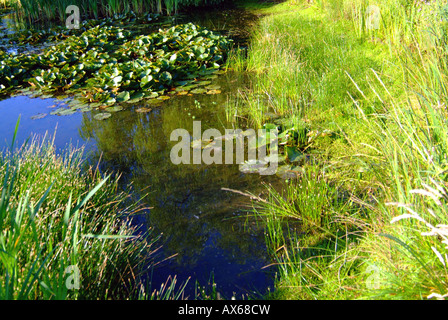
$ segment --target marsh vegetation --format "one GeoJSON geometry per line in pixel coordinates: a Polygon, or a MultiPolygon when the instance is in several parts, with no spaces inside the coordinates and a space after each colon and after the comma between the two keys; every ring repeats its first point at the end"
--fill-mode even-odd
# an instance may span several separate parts
{"type": "MultiPolygon", "coordinates": [[[[69,30],[63,28],[19,30],[3,36],[0,71],[1,92],[6,98],[25,95],[60,101],[48,116],[69,117],[82,113],[81,136],[95,141],[97,148],[87,165],[79,149],[56,154],[51,143],[34,140],[20,148],[10,147],[3,153],[1,175],[3,183],[0,206],[1,254],[0,295],[8,299],[145,298],[179,299],[186,286],[170,276],[165,290],[155,293],[144,286],[141,276],[152,262],[159,235],[167,233],[172,239],[163,250],[178,263],[178,270],[210,272],[205,266],[225,251],[245,265],[250,254],[256,261],[248,264],[275,274],[273,289],[254,296],[275,299],[444,299],[447,294],[447,154],[448,150],[446,74],[448,6],[446,1],[389,0],[380,2],[371,0],[259,2],[235,1],[236,11],[251,13],[249,37],[240,42],[226,17],[209,21],[207,27],[191,22],[173,23],[181,8],[218,2],[166,1],[77,1],[84,14],[81,29],[69,30]],[[265,179],[236,167],[193,165],[182,167],[169,164],[169,133],[180,127],[190,130],[194,119],[203,121],[206,127],[279,129],[280,165],[275,176],[265,179]],[[77,265],[88,286],[72,292],[62,285],[67,267],[77,265]],[[143,233],[132,213],[150,208],[143,233]],[[212,242],[217,247],[209,257],[204,254],[212,242]],[[19,46],[26,43],[34,47],[35,52],[19,46]],[[229,199],[223,189],[239,195],[229,199]]],[[[21,1],[5,1],[16,11],[16,19],[64,21],[66,3],[21,1]]],[[[218,298],[219,285],[209,293],[204,288],[202,298],[218,298]]],[[[230,280],[215,273],[215,280],[225,283],[238,280],[243,271],[230,280]]]]}

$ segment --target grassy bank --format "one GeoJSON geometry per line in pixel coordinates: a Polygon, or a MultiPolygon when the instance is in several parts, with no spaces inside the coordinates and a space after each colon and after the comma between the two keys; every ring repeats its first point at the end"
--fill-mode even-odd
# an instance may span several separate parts
{"type": "Polygon", "coordinates": [[[247,51],[235,51],[228,68],[253,72],[255,79],[252,88],[241,94],[240,101],[228,106],[233,114],[249,118],[255,126],[261,127],[273,113],[282,117],[297,128],[307,126],[310,139],[312,132],[326,132],[307,146],[306,153],[310,160],[303,164],[303,174],[288,183],[283,195],[270,188],[269,198],[254,204],[256,212],[267,220],[266,240],[272,254],[273,264],[278,270],[277,289],[274,297],[286,299],[352,299],[356,298],[425,299],[447,295],[446,247],[447,243],[446,180],[447,149],[446,104],[447,46],[445,1],[405,1],[393,0],[378,2],[364,0],[318,1],[289,1],[279,4],[245,4],[248,8],[264,15],[247,51]]]}
{"type": "Polygon", "coordinates": [[[40,139],[34,138],[26,145],[5,151],[0,160],[0,178],[2,182],[0,205],[0,299],[16,299],[125,299],[174,298],[178,292],[175,281],[171,281],[164,290],[157,292],[149,291],[150,287],[142,285],[139,275],[152,266],[157,237],[149,233],[137,233],[132,221],[133,214],[139,213],[140,205],[130,198],[130,194],[119,190],[118,177],[105,177],[94,167],[83,170],[82,150],[67,149],[63,155],[56,155],[52,141],[47,138],[40,139]]]}

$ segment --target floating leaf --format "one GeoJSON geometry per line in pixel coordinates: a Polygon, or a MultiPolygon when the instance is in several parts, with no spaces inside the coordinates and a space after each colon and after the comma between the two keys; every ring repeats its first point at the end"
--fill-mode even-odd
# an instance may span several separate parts
{"type": "Polygon", "coordinates": [[[217,90],[221,88],[221,86],[219,85],[209,85],[205,87],[206,89],[211,90],[217,90]]]}
{"type": "Polygon", "coordinates": [[[221,92],[221,90],[211,90],[207,91],[207,94],[220,94],[221,92]]]}
{"type": "Polygon", "coordinates": [[[99,113],[94,116],[93,118],[97,120],[104,120],[110,117],[111,117],[111,113],[105,112],[101,113],[99,113]]]}
{"type": "Polygon", "coordinates": [[[46,115],[47,117],[47,113],[38,113],[37,115],[31,116],[31,118],[32,120],[41,119],[45,117],[46,115]]]}
{"type": "Polygon", "coordinates": [[[161,73],[160,78],[161,81],[170,82],[172,80],[172,76],[169,72],[165,71],[161,73]]]}
{"type": "Polygon", "coordinates": [[[298,178],[302,173],[303,175],[304,170],[302,167],[289,165],[284,165],[276,169],[276,175],[284,179],[298,178]]]}
{"type": "Polygon", "coordinates": [[[192,90],[191,89],[191,93],[196,94],[202,94],[207,92],[207,90],[205,89],[200,88],[192,90]]]}
{"type": "Polygon", "coordinates": [[[209,80],[205,81],[199,81],[198,80],[197,85],[201,86],[205,86],[211,84],[211,81],[207,81],[209,80]]]}
{"type": "Polygon", "coordinates": [[[106,110],[109,112],[117,112],[123,110],[123,107],[121,106],[115,106],[111,107],[107,107],[106,110]]]}
{"type": "Polygon", "coordinates": [[[71,109],[65,109],[59,112],[58,115],[62,115],[62,116],[74,114],[76,111],[77,110],[73,109],[69,108],[71,109]]]}
{"type": "Polygon", "coordinates": [[[84,107],[78,110],[81,112],[87,112],[92,110],[94,109],[90,106],[85,106],[87,107],[84,107]]]}
{"type": "Polygon", "coordinates": [[[62,107],[60,108],[59,108],[55,110],[54,110],[49,114],[53,115],[56,115],[65,110],[66,110],[68,109],[62,107]]]}
{"type": "Polygon", "coordinates": [[[150,108],[144,107],[142,107],[137,109],[134,111],[141,113],[146,113],[152,111],[152,109],[150,108]]]}
{"type": "Polygon", "coordinates": [[[130,99],[130,95],[129,92],[125,91],[121,92],[116,96],[116,101],[119,102],[125,102],[129,100],[130,99]]]}
{"type": "Polygon", "coordinates": [[[244,163],[239,165],[239,171],[243,173],[255,173],[260,172],[260,170],[267,167],[267,163],[265,161],[261,160],[249,160],[244,163]]]}
{"type": "Polygon", "coordinates": [[[296,162],[300,160],[304,157],[303,153],[300,152],[296,147],[286,146],[285,147],[286,153],[289,161],[294,162],[296,162]]]}

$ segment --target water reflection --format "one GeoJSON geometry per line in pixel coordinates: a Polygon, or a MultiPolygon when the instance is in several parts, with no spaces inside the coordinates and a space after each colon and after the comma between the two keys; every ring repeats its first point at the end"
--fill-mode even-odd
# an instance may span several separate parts
{"type": "Polygon", "coordinates": [[[168,271],[178,275],[180,279],[196,274],[200,282],[205,284],[213,270],[220,292],[229,297],[234,292],[246,292],[238,286],[247,288],[252,286],[261,292],[271,280],[260,270],[263,265],[268,264],[262,229],[257,227],[254,221],[247,221],[244,207],[250,203],[248,198],[221,190],[225,188],[254,191],[260,188],[260,181],[277,181],[274,177],[262,177],[256,174],[248,175],[241,174],[236,164],[232,165],[173,165],[170,160],[170,151],[175,142],[170,142],[170,135],[173,130],[183,128],[192,133],[193,120],[201,121],[202,129],[215,128],[224,134],[224,129],[244,124],[228,118],[224,106],[238,87],[248,85],[245,77],[230,73],[221,76],[213,82],[221,87],[223,93],[216,95],[175,95],[158,107],[151,105],[130,105],[124,110],[103,121],[93,119],[94,114],[84,114],[80,131],[83,138],[94,140],[98,150],[94,157],[102,159],[104,166],[126,172],[132,182],[137,193],[148,193],[146,203],[154,208],[147,214],[147,223],[158,233],[163,233],[164,237],[163,253],[165,257],[178,254],[159,271],[152,276],[163,281],[168,271]],[[151,107],[153,111],[146,113],[135,112],[140,107],[151,107]]]}
{"type": "MultiPolygon", "coordinates": [[[[127,105],[123,111],[113,113],[110,118],[99,122],[93,118],[97,111],[61,116],[51,115],[50,111],[60,100],[23,97],[15,97],[0,101],[0,138],[10,141],[18,115],[23,115],[18,140],[23,141],[31,133],[43,134],[47,130],[51,133],[58,127],[55,143],[59,149],[70,143],[87,143],[89,161],[96,162],[101,159],[102,169],[123,172],[123,187],[131,181],[136,194],[146,194],[145,203],[152,208],[141,219],[158,234],[163,233],[162,258],[177,255],[162,264],[150,275],[155,289],[170,276],[176,275],[181,282],[192,276],[186,295],[194,295],[194,283],[196,279],[204,286],[213,274],[219,292],[228,299],[235,292],[239,298],[244,293],[254,291],[265,292],[268,286],[272,286],[272,277],[261,269],[270,262],[267,257],[262,230],[254,220],[248,219],[245,209],[250,203],[246,197],[221,190],[225,188],[262,193],[261,182],[278,183],[277,177],[240,174],[237,165],[173,165],[169,158],[171,147],[176,143],[169,140],[172,130],[182,128],[192,132],[193,120],[201,120],[203,131],[209,128],[216,128],[223,133],[226,128],[243,128],[246,124],[239,119],[233,119],[226,111],[225,105],[232,102],[239,88],[250,86],[250,78],[242,74],[226,73],[213,80],[213,84],[221,86],[222,94],[173,95],[159,106],[151,104],[127,105]],[[149,113],[135,112],[142,107],[152,108],[149,113]],[[32,119],[37,114],[47,114],[42,119],[32,119]]],[[[238,10],[205,15],[189,13],[174,22],[191,21],[224,33],[231,30],[233,37],[245,40],[247,36],[247,20],[254,18],[238,10]]]]}

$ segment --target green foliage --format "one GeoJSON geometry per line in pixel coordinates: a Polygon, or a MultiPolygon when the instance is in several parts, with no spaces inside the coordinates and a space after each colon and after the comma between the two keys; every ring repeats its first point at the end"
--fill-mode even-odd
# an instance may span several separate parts
{"type": "Polygon", "coordinates": [[[129,194],[118,191],[118,178],[107,177],[103,179],[97,171],[81,172],[82,162],[82,155],[80,150],[67,151],[66,155],[56,156],[52,141],[34,139],[15,152],[13,140],[11,151],[7,150],[1,159],[0,176],[3,182],[0,203],[0,298],[5,299],[112,299],[137,297],[141,294],[138,277],[143,266],[146,268],[151,261],[153,243],[157,239],[148,234],[137,234],[132,222],[132,213],[139,209],[139,203],[129,204],[129,194]]]}
{"type": "MultiPolygon", "coordinates": [[[[268,197],[255,203],[256,211],[266,219],[267,242],[279,271],[275,297],[291,299],[343,299],[347,298],[402,299],[447,298],[446,206],[447,156],[446,107],[447,102],[446,77],[447,73],[446,1],[375,1],[359,0],[331,1],[317,0],[312,3],[301,1],[289,1],[262,11],[273,14],[262,20],[245,58],[241,50],[230,57],[228,67],[256,72],[258,76],[253,88],[242,97],[249,107],[246,114],[260,127],[267,122],[266,115],[271,111],[286,117],[302,118],[309,128],[328,129],[336,135],[335,139],[316,139],[311,147],[320,154],[316,160],[320,169],[310,179],[305,169],[296,181],[289,180],[285,194],[270,188],[268,197]],[[367,28],[367,7],[376,4],[381,14],[378,29],[367,28]]],[[[296,146],[300,145],[300,132],[294,132],[297,136],[296,146]]]]}
{"type": "Polygon", "coordinates": [[[223,0],[134,0],[130,1],[112,0],[89,1],[87,0],[59,0],[55,1],[45,0],[19,0],[21,1],[13,0],[12,5],[17,14],[17,19],[26,21],[31,24],[36,21],[49,20],[64,22],[67,17],[66,8],[71,5],[79,6],[80,13],[84,19],[95,19],[129,13],[140,15],[150,12],[152,13],[171,14],[176,13],[180,7],[194,6],[216,4],[220,3],[223,0]]]}
{"type": "Polygon", "coordinates": [[[156,97],[174,87],[195,83],[195,78],[216,72],[225,58],[226,52],[231,45],[231,40],[190,23],[173,27],[146,35],[140,35],[129,30],[107,25],[106,21],[91,27],[78,35],[71,35],[62,42],[46,49],[41,54],[29,54],[11,55],[1,52],[3,59],[0,66],[0,86],[4,92],[25,88],[44,93],[62,93],[76,95],[81,103],[96,103],[105,105],[156,97]]]}

